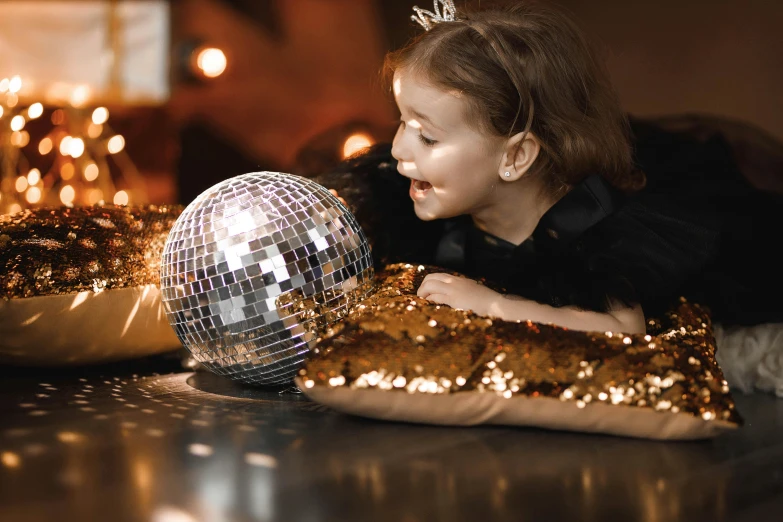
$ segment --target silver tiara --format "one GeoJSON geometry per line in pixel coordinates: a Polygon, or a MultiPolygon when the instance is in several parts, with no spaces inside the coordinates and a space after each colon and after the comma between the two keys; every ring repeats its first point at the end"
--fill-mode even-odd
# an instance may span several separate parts
{"type": "Polygon", "coordinates": [[[422,9],[416,6],[412,7],[416,14],[411,16],[412,20],[418,23],[428,32],[435,23],[457,21],[456,10],[453,0],[434,0],[434,12],[422,9]],[[442,14],[441,12],[442,5],[442,14]]]}

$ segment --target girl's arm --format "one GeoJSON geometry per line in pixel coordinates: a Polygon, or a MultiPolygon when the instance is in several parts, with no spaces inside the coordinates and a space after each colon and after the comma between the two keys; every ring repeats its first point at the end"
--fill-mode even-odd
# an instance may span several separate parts
{"type": "Polygon", "coordinates": [[[607,313],[582,310],[571,307],[562,307],[558,308],[528,300],[512,295],[506,295],[497,300],[495,305],[491,307],[489,315],[493,315],[508,321],[527,320],[543,323],[549,323],[575,330],[633,333],[645,333],[646,329],[645,318],[641,306],[637,305],[632,308],[618,306],[613,310],[607,313]]]}
{"type": "Polygon", "coordinates": [[[645,333],[646,327],[643,311],[640,305],[629,308],[618,304],[615,309],[607,313],[587,311],[569,307],[558,308],[511,295],[503,295],[477,283],[473,280],[441,273],[427,275],[418,290],[417,295],[433,302],[445,304],[455,308],[472,311],[481,315],[496,317],[508,321],[528,321],[552,324],[575,330],[588,331],[635,333],[645,333]]]}

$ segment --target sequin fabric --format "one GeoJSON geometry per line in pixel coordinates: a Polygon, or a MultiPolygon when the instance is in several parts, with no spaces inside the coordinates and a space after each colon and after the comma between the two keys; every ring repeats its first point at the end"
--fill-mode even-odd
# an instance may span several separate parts
{"type": "Polygon", "coordinates": [[[495,320],[427,302],[414,294],[426,274],[443,270],[397,263],[379,274],[378,291],[355,308],[347,319],[328,330],[299,374],[305,388],[319,386],[385,390],[390,393],[431,394],[492,393],[509,399],[516,396],[557,398],[562,401],[573,401],[580,409],[596,403],[697,416],[707,421],[720,420],[742,424],[715,356],[715,345],[708,313],[699,305],[682,301],[676,304],[666,316],[648,321],[647,335],[626,335],[619,333],[585,333],[541,324],[495,320]]]}
{"type": "Polygon", "coordinates": [[[68,294],[154,284],[160,284],[160,259],[168,232],[182,210],[180,206],[150,206],[136,207],[114,206],[92,206],[71,208],[26,210],[16,214],[0,216],[0,285],[4,299],[9,299],[68,294]]]}
{"type": "Polygon", "coordinates": [[[374,274],[370,247],[354,216],[324,187],[308,179],[283,173],[260,172],[241,175],[222,182],[204,192],[186,208],[172,229],[164,250],[161,274],[163,302],[167,315],[178,337],[197,361],[212,372],[249,384],[272,385],[290,382],[322,329],[346,316],[350,308],[373,291],[374,274]]]}

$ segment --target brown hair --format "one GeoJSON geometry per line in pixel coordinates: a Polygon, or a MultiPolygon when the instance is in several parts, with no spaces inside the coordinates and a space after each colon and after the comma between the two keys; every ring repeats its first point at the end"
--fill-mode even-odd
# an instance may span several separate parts
{"type": "Polygon", "coordinates": [[[520,132],[530,132],[541,142],[541,150],[532,170],[554,194],[577,183],[592,173],[598,173],[614,186],[624,191],[633,191],[644,187],[644,175],[633,168],[629,139],[628,121],[609,79],[608,72],[584,34],[568,15],[549,7],[526,2],[507,7],[458,13],[459,21],[440,23],[418,36],[401,49],[387,55],[384,66],[385,77],[389,81],[396,70],[404,69],[422,77],[435,86],[464,95],[469,103],[469,121],[476,121],[482,130],[501,136],[511,136],[520,132]]]}

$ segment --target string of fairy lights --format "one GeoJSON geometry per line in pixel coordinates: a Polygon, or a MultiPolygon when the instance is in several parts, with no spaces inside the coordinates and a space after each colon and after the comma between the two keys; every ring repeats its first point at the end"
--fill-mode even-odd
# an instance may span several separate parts
{"type": "MultiPolygon", "coordinates": [[[[57,101],[49,107],[38,101],[28,100],[29,96],[23,96],[25,84],[19,75],[0,79],[0,214],[14,214],[29,208],[112,204],[123,205],[148,203],[144,182],[125,150],[125,138],[109,126],[109,110],[105,107],[89,107],[90,89],[88,85],[68,86],[60,84],[54,97],[57,101]]],[[[189,67],[193,75],[204,80],[214,80],[225,72],[227,65],[226,55],[221,49],[198,45],[190,54],[189,67]]],[[[350,135],[343,144],[342,157],[346,158],[373,143],[374,139],[362,131],[350,135]]]]}
{"type": "Polygon", "coordinates": [[[110,113],[106,107],[88,108],[86,104],[89,93],[86,87],[73,89],[68,103],[61,107],[46,109],[41,102],[21,104],[19,94],[23,87],[23,80],[18,76],[0,79],[0,214],[13,214],[27,208],[106,204],[127,205],[131,203],[146,203],[146,198],[141,177],[125,151],[125,140],[122,135],[114,132],[108,123],[110,113]]]}

